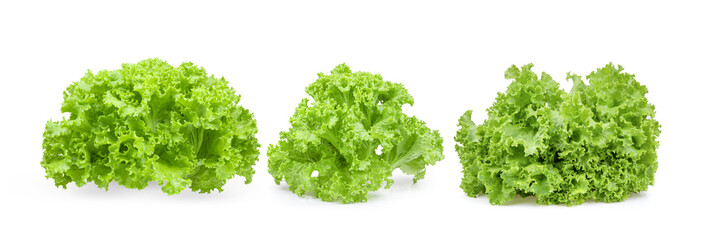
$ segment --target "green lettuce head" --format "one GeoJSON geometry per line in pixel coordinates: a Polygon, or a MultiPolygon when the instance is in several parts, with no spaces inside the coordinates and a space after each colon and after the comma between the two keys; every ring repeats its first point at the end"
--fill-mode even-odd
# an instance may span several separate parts
{"type": "Polygon", "coordinates": [[[56,186],[64,186],[73,181],[79,187],[93,181],[98,187],[108,189],[108,184],[114,181],[128,188],[143,189],[152,181],[157,181],[165,193],[176,194],[189,187],[194,191],[205,193],[216,189],[220,192],[227,180],[237,175],[246,177],[246,184],[250,182],[254,171],[252,167],[258,159],[257,127],[251,112],[236,104],[241,100],[225,79],[208,76],[204,69],[191,63],[184,63],[176,68],[158,59],[149,59],[133,64],[123,64],[121,69],[112,71],[88,72],[79,82],[75,82],[66,89],[61,111],[70,114],[68,119],[47,122],[43,142],[44,154],[41,166],[45,169],[47,177],[54,179],[56,186]]]}
{"type": "Polygon", "coordinates": [[[426,165],[432,165],[443,158],[442,140],[438,131],[427,128],[424,122],[404,114],[401,107],[405,104],[413,105],[414,99],[401,84],[383,81],[381,75],[364,72],[352,72],[344,63],[331,70],[331,75],[320,73],[317,80],[305,90],[315,101],[310,104],[308,99],[303,98],[291,120],[291,130],[280,133],[280,140],[277,145],[270,145],[268,152],[270,173],[278,185],[284,180],[289,185],[289,189],[299,195],[311,192],[317,197],[325,201],[340,199],[343,203],[366,201],[368,192],[390,187],[393,182],[391,178],[393,170],[400,168],[406,174],[414,175],[414,181],[424,178],[426,165]]]}
{"type": "Polygon", "coordinates": [[[494,104],[488,110],[488,118],[480,125],[473,124],[469,110],[459,120],[460,128],[455,138],[458,143],[456,148],[463,166],[462,188],[466,194],[473,197],[485,193],[492,204],[502,204],[513,199],[516,194],[523,196],[536,196],[538,204],[580,204],[588,200],[607,202],[623,201],[629,194],[647,190],[648,186],[653,184],[657,165],[657,153],[660,125],[654,118],[656,108],[645,99],[647,88],[635,80],[634,75],[622,72],[623,67],[610,64],[588,75],[589,86],[585,84],[579,76],[569,74],[567,78],[575,84],[569,93],[563,91],[550,75],[543,73],[540,78],[530,70],[533,65],[529,64],[519,68],[513,66],[506,71],[505,78],[514,80],[505,93],[499,93],[494,104]]]}

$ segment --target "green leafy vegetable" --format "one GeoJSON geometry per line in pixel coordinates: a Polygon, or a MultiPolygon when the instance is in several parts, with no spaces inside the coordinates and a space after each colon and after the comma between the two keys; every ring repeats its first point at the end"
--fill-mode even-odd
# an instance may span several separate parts
{"type": "Polygon", "coordinates": [[[647,88],[637,82],[632,74],[622,73],[623,67],[610,64],[587,75],[589,85],[584,84],[580,76],[568,74],[567,79],[573,81],[574,85],[570,93],[564,92],[548,74],[542,73],[540,78],[530,70],[533,65],[529,64],[519,69],[514,65],[505,72],[506,79],[514,79],[505,93],[499,93],[494,104],[488,110],[488,119],[481,125],[473,124],[469,110],[459,120],[460,128],[455,138],[458,143],[456,148],[461,160],[464,176],[460,185],[466,194],[473,197],[485,192],[492,204],[502,204],[510,200],[518,193],[521,197],[536,195],[538,204],[580,204],[590,199],[605,202],[623,201],[629,194],[647,190],[648,185],[652,185],[657,167],[657,153],[660,124],[654,119],[655,109],[646,99],[647,88]]]}
{"type": "Polygon", "coordinates": [[[344,203],[366,201],[368,192],[377,190],[382,187],[389,188],[393,182],[391,178],[393,171],[398,168],[407,174],[414,175],[414,182],[425,177],[425,165],[432,165],[443,158],[442,139],[437,130],[433,131],[426,127],[424,122],[404,114],[401,107],[405,104],[414,104],[413,98],[402,85],[384,81],[381,75],[364,72],[352,73],[348,66],[341,64],[331,71],[331,75],[319,73],[316,81],[305,90],[315,101],[310,105],[308,99],[302,99],[290,121],[292,126],[289,131],[280,133],[280,140],[277,145],[270,145],[268,152],[270,173],[278,184],[285,179],[291,191],[299,195],[311,192],[324,201],[340,200],[344,203]]]}
{"type": "Polygon", "coordinates": [[[66,89],[61,111],[70,114],[68,119],[47,122],[43,142],[44,154],[41,166],[45,169],[47,178],[54,178],[55,185],[64,187],[72,181],[79,187],[93,181],[98,187],[107,189],[110,182],[114,181],[128,188],[143,189],[152,181],[158,181],[165,193],[172,194],[180,193],[185,187],[204,193],[217,189],[221,191],[226,181],[237,174],[246,177],[245,183],[250,183],[254,171],[252,167],[258,159],[257,127],[252,114],[237,104],[240,98],[224,78],[209,77],[204,69],[191,63],[184,63],[176,68],[158,59],[148,59],[135,64],[123,64],[121,69],[113,71],[88,72],[79,82],[75,82],[66,89]]]}

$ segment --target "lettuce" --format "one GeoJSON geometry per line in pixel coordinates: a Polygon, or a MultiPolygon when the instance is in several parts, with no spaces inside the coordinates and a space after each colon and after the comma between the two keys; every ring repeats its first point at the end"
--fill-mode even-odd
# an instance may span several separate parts
{"type": "Polygon", "coordinates": [[[278,185],[285,180],[290,190],[300,196],[310,192],[324,201],[339,200],[344,203],[367,201],[367,193],[384,187],[389,188],[393,183],[391,177],[394,170],[399,168],[405,173],[414,176],[414,182],[424,177],[426,165],[432,165],[443,158],[442,140],[438,131],[427,128],[424,122],[404,114],[401,107],[405,104],[414,104],[413,98],[402,85],[384,81],[381,75],[364,72],[353,73],[347,65],[341,64],[331,71],[331,75],[319,73],[316,81],[306,88],[306,92],[315,100],[310,104],[308,99],[303,99],[296,109],[294,116],[290,119],[291,127],[288,131],[280,133],[280,139],[277,145],[270,145],[268,151],[268,170],[278,185]]]}
{"type": "Polygon", "coordinates": [[[41,165],[45,170],[47,178],[54,178],[55,185],[65,187],[71,181],[80,187],[91,181],[99,187],[108,190],[109,183],[114,181],[128,188],[143,189],[152,181],[157,181],[166,194],[178,194],[187,187],[205,194],[216,189],[220,191],[227,180],[236,175],[246,177],[245,183],[250,183],[254,172],[252,166],[257,162],[259,145],[255,136],[257,130],[255,120],[250,112],[237,104],[240,98],[224,78],[209,77],[204,69],[191,63],[184,63],[175,68],[160,59],[147,59],[134,64],[123,64],[121,69],[113,71],[88,72],[81,80],[72,84],[66,89],[61,111],[69,114],[68,119],[46,122],[43,144],[44,153],[41,165]]]}
{"type": "Polygon", "coordinates": [[[492,204],[502,204],[513,199],[516,194],[523,197],[536,196],[538,204],[580,204],[588,200],[611,202],[626,200],[629,194],[647,190],[648,186],[653,184],[657,165],[658,137],[660,133],[660,125],[654,118],[656,108],[645,99],[647,88],[635,80],[634,75],[622,72],[623,68],[609,64],[588,75],[589,86],[583,83],[580,76],[568,74],[567,79],[573,81],[574,85],[569,93],[561,90],[559,86],[549,75],[542,73],[540,78],[530,70],[533,64],[518,68],[514,65],[505,72],[506,79],[514,79],[505,93],[499,93],[494,104],[487,110],[489,118],[480,125],[473,124],[469,110],[459,120],[459,130],[455,137],[457,151],[463,166],[462,188],[466,194],[472,197],[485,193],[492,204]]]}

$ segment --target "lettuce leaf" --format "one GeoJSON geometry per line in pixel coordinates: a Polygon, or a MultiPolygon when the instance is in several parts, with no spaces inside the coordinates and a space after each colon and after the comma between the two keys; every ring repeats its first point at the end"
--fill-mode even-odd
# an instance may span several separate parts
{"type": "Polygon", "coordinates": [[[152,181],[157,181],[166,194],[178,194],[187,187],[205,194],[216,189],[220,192],[227,180],[236,175],[246,177],[245,183],[250,183],[254,172],[252,168],[258,157],[258,150],[256,121],[250,112],[237,104],[241,100],[225,79],[207,75],[204,69],[191,63],[184,63],[175,68],[160,59],[147,59],[134,64],[123,64],[121,69],[110,71],[103,70],[95,74],[89,71],[81,80],[72,84],[66,89],[61,111],[70,114],[68,119],[47,122],[43,142],[44,155],[41,164],[48,178],[54,179],[55,185],[64,187],[73,181],[79,187],[93,181],[97,186],[108,190],[109,183],[114,181],[128,188],[143,189],[152,181]]]}
{"type": "Polygon", "coordinates": [[[587,75],[589,85],[584,83],[579,75],[569,74],[567,78],[575,84],[569,93],[562,90],[550,76],[544,73],[539,77],[531,71],[532,63],[519,68],[513,66],[505,72],[506,79],[514,79],[505,93],[499,93],[494,104],[488,110],[488,119],[478,126],[471,119],[471,111],[467,111],[459,120],[459,130],[455,137],[457,151],[463,166],[462,188],[467,195],[474,197],[480,194],[486,194],[492,204],[502,204],[513,199],[516,194],[523,196],[536,196],[538,204],[557,204],[576,205],[589,200],[612,202],[625,200],[629,194],[647,190],[648,186],[653,184],[657,165],[658,138],[661,125],[654,118],[656,108],[645,99],[647,88],[635,80],[634,75],[622,72],[624,68],[610,64],[587,75]]]}
{"type": "Polygon", "coordinates": [[[416,118],[405,115],[402,111],[403,104],[414,104],[413,98],[401,84],[383,81],[381,75],[364,72],[352,72],[347,65],[341,64],[331,71],[330,75],[319,73],[316,81],[306,88],[306,92],[315,100],[311,104],[308,99],[303,99],[296,109],[294,116],[290,119],[291,125],[289,131],[281,132],[278,144],[268,146],[268,163],[269,171],[278,185],[285,180],[291,191],[301,196],[308,192],[313,192],[315,196],[325,201],[339,200],[346,203],[366,201],[368,192],[375,191],[383,187],[389,188],[393,182],[391,178],[393,170],[400,168],[405,174],[413,175],[415,182],[425,176],[425,167],[443,159],[442,139],[438,131],[427,128],[424,122],[416,118]]]}

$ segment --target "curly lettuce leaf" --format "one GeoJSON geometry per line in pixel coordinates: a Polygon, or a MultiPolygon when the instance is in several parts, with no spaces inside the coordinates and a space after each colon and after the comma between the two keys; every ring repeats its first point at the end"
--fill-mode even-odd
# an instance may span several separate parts
{"type": "Polygon", "coordinates": [[[540,78],[531,71],[532,63],[519,68],[513,66],[505,72],[505,78],[514,80],[505,92],[498,95],[495,102],[488,110],[488,119],[478,126],[471,119],[471,111],[467,111],[459,120],[459,130],[455,136],[456,146],[463,168],[461,187],[467,195],[473,197],[485,193],[492,204],[502,204],[513,199],[516,194],[523,196],[536,196],[538,204],[558,204],[575,205],[590,200],[606,202],[622,201],[632,193],[644,191],[654,183],[654,174],[657,168],[657,153],[660,125],[654,118],[655,110],[645,97],[648,89],[635,80],[634,75],[622,72],[623,68],[609,64],[588,75],[589,86],[585,84],[579,75],[569,74],[567,79],[573,81],[574,86],[569,93],[561,90],[559,86],[549,75],[542,73],[540,78]]]}
{"type": "Polygon", "coordinates": [[[330,75],[320,73],[317,80],[305,89],[314,100],[311,104],[308,99],[303,99],[296,109],[294,116],[290,118],[291,126],[289,131],[281,132],[279,143],[268,148],[269,171],[278,185],[285,180],[291,191],[299,195],[311,192],[317,197],[325,201],[340,200],[345,203],[366,201],[368,192],[390,187],[393,182],[391,178],[393,170],[400,168],[405,174],[413,175],[413,182],[422,179],[425,174],[425,167],[443,159],[442,139],[438,131],[427,128],[424,122],[416,118],[405,115],[402,111],[403,104],[414,104],[413,98],[402,85],[382,80],[381,75],[364,72],[352,72],[348,66],[341,64],[331,71],[330,75]]]}
{"type": "Polygon", "coordinates": [[[178,194],[187,187],[204,194],[215,190],[222,191],[222,186],[235,175],[243,176],[249,184],[254,173],[252,167],[257,160],[258,150],[256,121],[250,112],[237,104],[240,98],[224,78],[209,77],[204,69],[191,63],[184,63],[176,68],[158,59],[147,59],[134,64],[123,64],[121,69],[111,71],[89,72],[79,81],[72,84],[65,90],[61,111],[70,114],[68,119],[47,122],[43,142],[44,155],[41,164],[48,178],[54,179],[56,186],[64,186],[73,182],[79,187],[93,181],[98,187],[108,189],[109,182],[115,182],[128,188],[143,189],[152,181],[157,181],[166,194],[178,194]]]}

